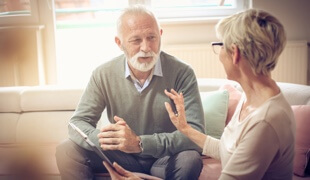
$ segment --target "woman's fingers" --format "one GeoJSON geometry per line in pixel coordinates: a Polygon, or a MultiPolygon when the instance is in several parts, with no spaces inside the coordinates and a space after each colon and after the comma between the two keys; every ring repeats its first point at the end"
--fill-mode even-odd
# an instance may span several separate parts
{"type": "Polygon", "coordinates": [[[114,161],[113,166],[119,174],[120,174],[124,176],[126,176],[128,172],[128,171],[123,168],[118,164],[115,162],[114,161]]]}
{"type": "Polygon", "coordinates": [[[170,119],[172,119],[175,114],[174,113],[171,107],[171,105],[167,102],[164,103],[167,111],[169,115],[170,119]]]}

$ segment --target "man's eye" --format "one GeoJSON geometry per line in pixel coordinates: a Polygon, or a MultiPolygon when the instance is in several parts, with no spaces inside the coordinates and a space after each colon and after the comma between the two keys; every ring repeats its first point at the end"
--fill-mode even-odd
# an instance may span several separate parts
{"type": "Polygon", "coordinates": [[[151,36],[150,35],[149,40],[156,40],[156,37],[155,36],[151,36]]]}
{"type": "Polygon", "coordinates": [[[129,41],[131,43],[137,43],[141,41],[140,39],[134,39],[129,41]]]}

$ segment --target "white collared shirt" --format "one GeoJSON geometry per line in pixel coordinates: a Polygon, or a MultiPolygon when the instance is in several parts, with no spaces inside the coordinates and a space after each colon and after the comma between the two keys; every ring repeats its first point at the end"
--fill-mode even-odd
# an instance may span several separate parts
{"type": "Polygon", "coordinates": [[[130,76],[137,90],[141,93],[150,83],[154,75],[162,77],[163,76],[161,64],[160,57],[158,57],[158,59],[148,78],[146,80],[144,84],[142,86],[138,80],[133,74],[129,67],[128,63],[128,59],[126,60],[125,71],[125,78],[126,78],[130,76]]]}

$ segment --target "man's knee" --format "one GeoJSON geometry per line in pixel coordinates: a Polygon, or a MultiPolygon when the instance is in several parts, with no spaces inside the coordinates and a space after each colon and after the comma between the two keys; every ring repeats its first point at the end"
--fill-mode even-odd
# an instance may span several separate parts
{"type": "Polygon", "coordinates": [[[70,165],[71,163],[78,162],[85,164],[86,159],[85,158],[82,153],[78,150],[79,148],[82,150],[81,148],[72,141],[68,139],[64,141],[56,147],[56,154],[55,154],[58,167],[60,168],[61,167],[70,165]]]}
{"type": "Polygon", "coordinates": [[[72,141],[68,139],[57,146],[55,155],[57,164],[61,177],[61,179],[68,180],[75,179],[79,180],[80,179],[91,179],[93,178],[93,174],[91,168],[90,170],[88,159],[83,152],[83,149],[76,144],[72,141]]]}
{"type": "Polygon", "coordinates": [[[74,143],[70,140],[68,139],[59,144],[56,148],[56,154],[55,154],[57,161],[59,160],[63,160],[65,158],[66,160],[68,152],[72,152],[73,144],[74,143]]]}
{"type": "Polygon", "coordinates": [[[197,151],[191,150],[193,151],[186,151],[180,152],[177,158],[180,164],[184,166],[191,166],[197,168],[202,167],[202,161],[201,156],[197,151]]]}
{"type": "Polygon", "coordinates": [[[202,161],[201,156],[197,151],[191,150],[189,151],[184,151],[179,153],[176,157],[175,162],[176,162],[175,167],[176,172],[175,177],[177,179],[198,179],[202,169],[202,161]]]}
{"type": "Polygon", "coordinates": [[[68,148],[69,146],[70,148],[70,142],[67,142],[70,140],[65,140],[56,147],[56,157],[58,160],[59,156],[64,156],[62,155],[66,154],[66,152],[68,148]]]}

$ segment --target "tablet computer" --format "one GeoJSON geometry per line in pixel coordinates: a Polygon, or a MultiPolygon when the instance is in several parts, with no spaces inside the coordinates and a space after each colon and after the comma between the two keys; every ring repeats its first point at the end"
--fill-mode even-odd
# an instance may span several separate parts
{"type": "MultiPolygon", "coordinates": [[[[101,149],[97,147],[94,143],[90,141],[87,135],[76,126],[73,123],[69,122],[69,124],[82,138],[93,150],[96,154],[100,156],[103,160],[110,164],[110,165],[114,170],[114,167],[108,157],[103,153],[101,149]]],[[[143,179],[154,180],[163,180],[157,177],[142,173],[134,172],[133,172],[134,174],[143,179]]]]}
{"type": "Polygon", "coordinates": [[[69,124],[83,139],[92,149],[95,153],[105,161],[109,163],[113,169],[113,167],[112,162],[109,160],[107,156],[103,153],[101,149],[96,146],[93,142],[91,142],[87,135],[76,126],[73,123],[69,122],[69,124]]]}

